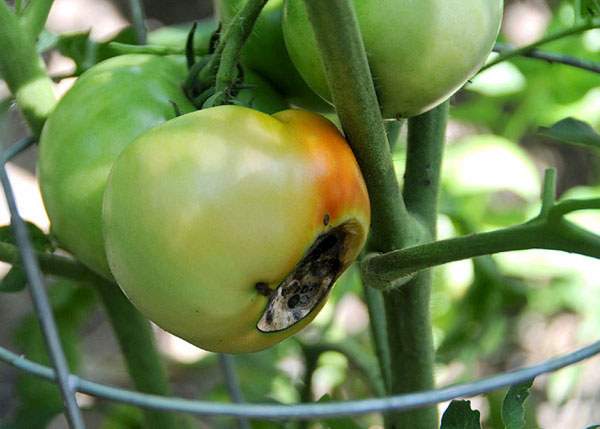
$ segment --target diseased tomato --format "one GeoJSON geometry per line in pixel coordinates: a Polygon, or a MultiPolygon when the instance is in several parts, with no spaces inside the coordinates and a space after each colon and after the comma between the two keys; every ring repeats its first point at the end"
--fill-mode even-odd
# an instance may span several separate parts
{"type": "MultiPolygon", "coordinates": [[[[52,225],[52,231],[62,245],[90,268],[107,277],[111,276],[105,255],[101,229],[101,211],[103,194],[109,172],[115,160],[124,147],[142,132],[158,124],[175,118],[174,102],[182,113],[194,111],[195,107],[187,100],[180,86],[186,76],[186,68],[181,58],[162,57],[146,55],[125,55],[106,60],[84,73],[61,100],[46,122],[40,141],[39,156],[39,180],[44,204],[52,225]]],[[[245,82],[254,85],[253,89],[240,91],[240,99],[270,113],[286,108],[288,104],[258,76],[247,72],[245,82]]]]}
{"type": "MultiPolygon", "coordinates": [[[[459,89],[481,66],[489,54],[498,34],[502,17],[503,0],[353,0],[354,5],[379,101],[384,118],[408,117],[427,111],[444,101],[459,89]]],[[[283,19],[283,29],[286,46],[293,62],[302,76],[311,88],[327,100],[331,100],[324,69],[319,54],[316,42],[303,0],[286,0],[283,19]]]]}
{"type": "Polygon", "coordinates": [[[321,116],[303,110],[288,110],[269,115],[240,106],[220,106],[187,114],[158,126],[142,134],[125,149],[114,164],[106,189],[103,208],[103,230],[109,264],[115,279],[132,302],[140,311],[164,329],[206,350],[230,353],[242,353],[260,350],[276,344],[308,324],[323,306],[334,281],[352,262],[363,246],[369,226],[370,210],[366,186],[351,150],[334,125],[321,116]]]}

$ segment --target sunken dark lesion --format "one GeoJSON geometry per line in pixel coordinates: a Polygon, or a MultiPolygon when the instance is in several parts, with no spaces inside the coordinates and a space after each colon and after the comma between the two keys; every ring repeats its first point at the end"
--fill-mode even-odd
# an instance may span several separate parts
{"type": "Polygon", "coordinates": [[[276,289],[266,291],[263,283],[258,283],[256,287],[258,292],[269,296],[269,300],[263,313],[256,327],[263,332],[276,332],[284,330],[290,327],[306,317],[326,298],[336,280],[347,266],[346,255],[353,231],[348,229],[346,225],[340,225],[319,236],[296,267],[279,285],[276,289]]]}

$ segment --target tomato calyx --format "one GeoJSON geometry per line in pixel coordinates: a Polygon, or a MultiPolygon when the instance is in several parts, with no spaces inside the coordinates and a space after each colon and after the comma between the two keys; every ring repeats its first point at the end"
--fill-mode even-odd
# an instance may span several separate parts
{"type": "Polygon", "coordinates": [[[227,104],[240,105],[250,107],[236,99],[237,94],[242,90],[254,88],[254,85],[244,84],[244,71],[242,66],[238,63],[236,68],[236,72],[232,79],[230,84],[224,90],[216,91],[216,84],[217,74],[221,53],[219,50],[219,45],[221,41],[221,23],[212,35],[209,41],[208,54],[196,61],[194,42],[194,35],[197,25],[194,23],[188,35],[186,46],[186,58],[188,69],[188,75],[183,86],[183,90],[187,97],[197,109],[208,108],[223,104],[227,104]]]}
{"type": "Polygon", "coordinates": [[[300,261],[288,276],[280,283],[276,289],[270,289],[266,283],[260,282],[255,285],[257,292],[264,296],[268,296],[269,300],[256,326],[259,331],[267,333],[282,331],[294,325],[309,315],[326,298],[334,283],[349,264],[346,256],[353,248],[356,227],[352,222],[348,222],[331,229],[317,238],[300,261]]]}

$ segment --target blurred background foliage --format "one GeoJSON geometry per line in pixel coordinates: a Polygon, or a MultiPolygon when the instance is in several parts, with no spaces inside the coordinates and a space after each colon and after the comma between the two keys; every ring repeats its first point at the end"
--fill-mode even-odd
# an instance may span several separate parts
{"type": "MultiPolygon", "coordinates": [[[[542,173],[549,167],[557,168],[559,198],[600,196],[599,156],[594,148],[564,144],[539,133],[541,127],[548,127],[569,116],[600,129],[600,77],[592,72],[529,58],[515,58],[478,74],[452,99],[444,173],[439,230],[441,239],[519,224],[538,212],[542,173]]],[[[437,267],[432,301],[435,340],[438,351],[437,381],[440,386],[466,381],[549,359],[597,339],[600,322],[600,261],[553,251],[528,250],[478,258],[437,267]]],[[[287,403],[367,398],[378,394],[381,384],[369,333],[368,316],[356,267],[342,276],[323,312],[305,331],[271,349],[258,353],[233,357],[246,401],[287,403]]],[[[89,287],[51,278],[49,291],[72,370],[86,378],[127,387],[129,382],[118,348],[94,293],[89,287]]],[[[581,428],[600,423],[600,361],[592,361],[536,379],[526,406],[526,428],[581,428]]],[[[0,366],[0,429],[66,428],[56,387],[20,373],[6,366],[0,366]]],[[[128,2],[56,0],[47,27],[54,33],[92,30],[90,34],[66,39],[67,48],[79,52],[95,42],[98,59],[110,54],[101,43],[128,26],[128,2]]],[[[230,401],[216,355],[203,352],[157,329],[156,338],[167,363],[175,395],[214,401],[230,401]]],[[[577,18],[574,0],[507,0],[500,42],[524,45],[552,32],[572,26],[577,18]]],[[[0,343],[38,362],[49,363],[39,329],[26,292],[0,293],[0,343]]],[[[33,148],[9,167],[25,217],[47,232],[48,227],[35,183],[35,152],[33,148]]],[[[212,16],[211,1],[144,1],[150,30],[212,16]]],[[[79,395],[88,426],[107,429],[142,427],[138,409],[79,395]]],[[[600,60],[600,28],[547,44],[542,48],[596,61],[600,60]]],[[[27,134],[5,87],[0,86],[0,137],[5,145],[27,134]]],[[[278,421],[252,421],[253,428],[303,427],[364,428],[382,423],[381,416],[371,415],[360,418],[295,424],[278,421]]],[[[483,428],[503,428],[500,412],[504,391],[473,399],[473,407],[480,410],[483,428]]],[[[51,46],[59,47],[48,33],[43,44],[51,75],[65,76],[85,66],[83,56],[76,64],[51,46]]],[[[198,428],[235,428],[233,419],[186,417],[198,428]]],[[[569,217],[600,233],[600,213],[579,212],[569,217]]],[[[394,150],[398,176],[402,177],[405,135],[401,132],[394,150]]],[[[0,288],[14,290],[14,274],[4,279],[0,288]]],[[[56,84],[59,91],[67,86],[67,79],[56,84]]],[[[3,207],[2,224],[9,222],[3,207]]],[[[118,39],[127,41],[127,30],[118,39]]]]}

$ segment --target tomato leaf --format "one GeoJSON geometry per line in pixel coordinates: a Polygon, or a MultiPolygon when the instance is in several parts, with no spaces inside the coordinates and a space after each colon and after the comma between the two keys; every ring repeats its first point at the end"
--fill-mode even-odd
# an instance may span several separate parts
{"type": "Polygon", "coordinates": [[[587,123],[570,117],[562,120],[548,128],[542,127],[537,131],[541,135],[546,136],[554,139],[563,141],[567,143],[581,145],[598,149],[600,149],[600,135],[587,123]]]}
{"type": "Polygon", "coordinates": [[[529,395],[529,389],[533,383],[533,378],[532,380],[519,384],[510,387],[503,401],[501,415],[501,417],[506,429],[521,429],[525,426],[524,409],[523,405],[529,395]]]}
{"type": "Polygon", "coordinates": [[[481,429],[480,418],[480,411],[471,409],[470,401],[462,400],[453,400],[444,413],[442,419],[440,429],[481,429]]]}
{"type": "MultiPolygon", "coordinates": [[[[41,229],[31,222],[25,222],[35,250],[42,252],[51,252],[55,250],[55,248],[49,236],[42,231],[41,229]]],[[[8,243],[16,245],[10,226],[10,225],[0,226],[0,242],[8,243]]]]}
{"type": "Polygon", "coordinates": [[[18,266],[13,266],[4,277],[0,282],[0,292],[9,293],[13,293],[22,291],[26,285],[26,278],[22,268],[18,266]]]}
{"type": "Polygon", "coordinates": [[[98,42],[91,39],[89,31],[67,34],[56,35],[47,31],[43,32],[38,41],[38,51],[43,52],[52,49],[57,49],[61,54],[74,60],[76,66],[74,76],[77,76],[94,65],[104,60],[119,54],[120,53],[110,46],[110,42],[115,42],[131,44],[136,44],[136,37],[133,28],[127,27],[120,32],[114,37],[106,41],[98,42]]]}
{"type": "Polygon", "coordinates": [[[594,16],[600,15],[600,0],[581,0],[580,7],[580,13],[581,17],[594,16]]]}

